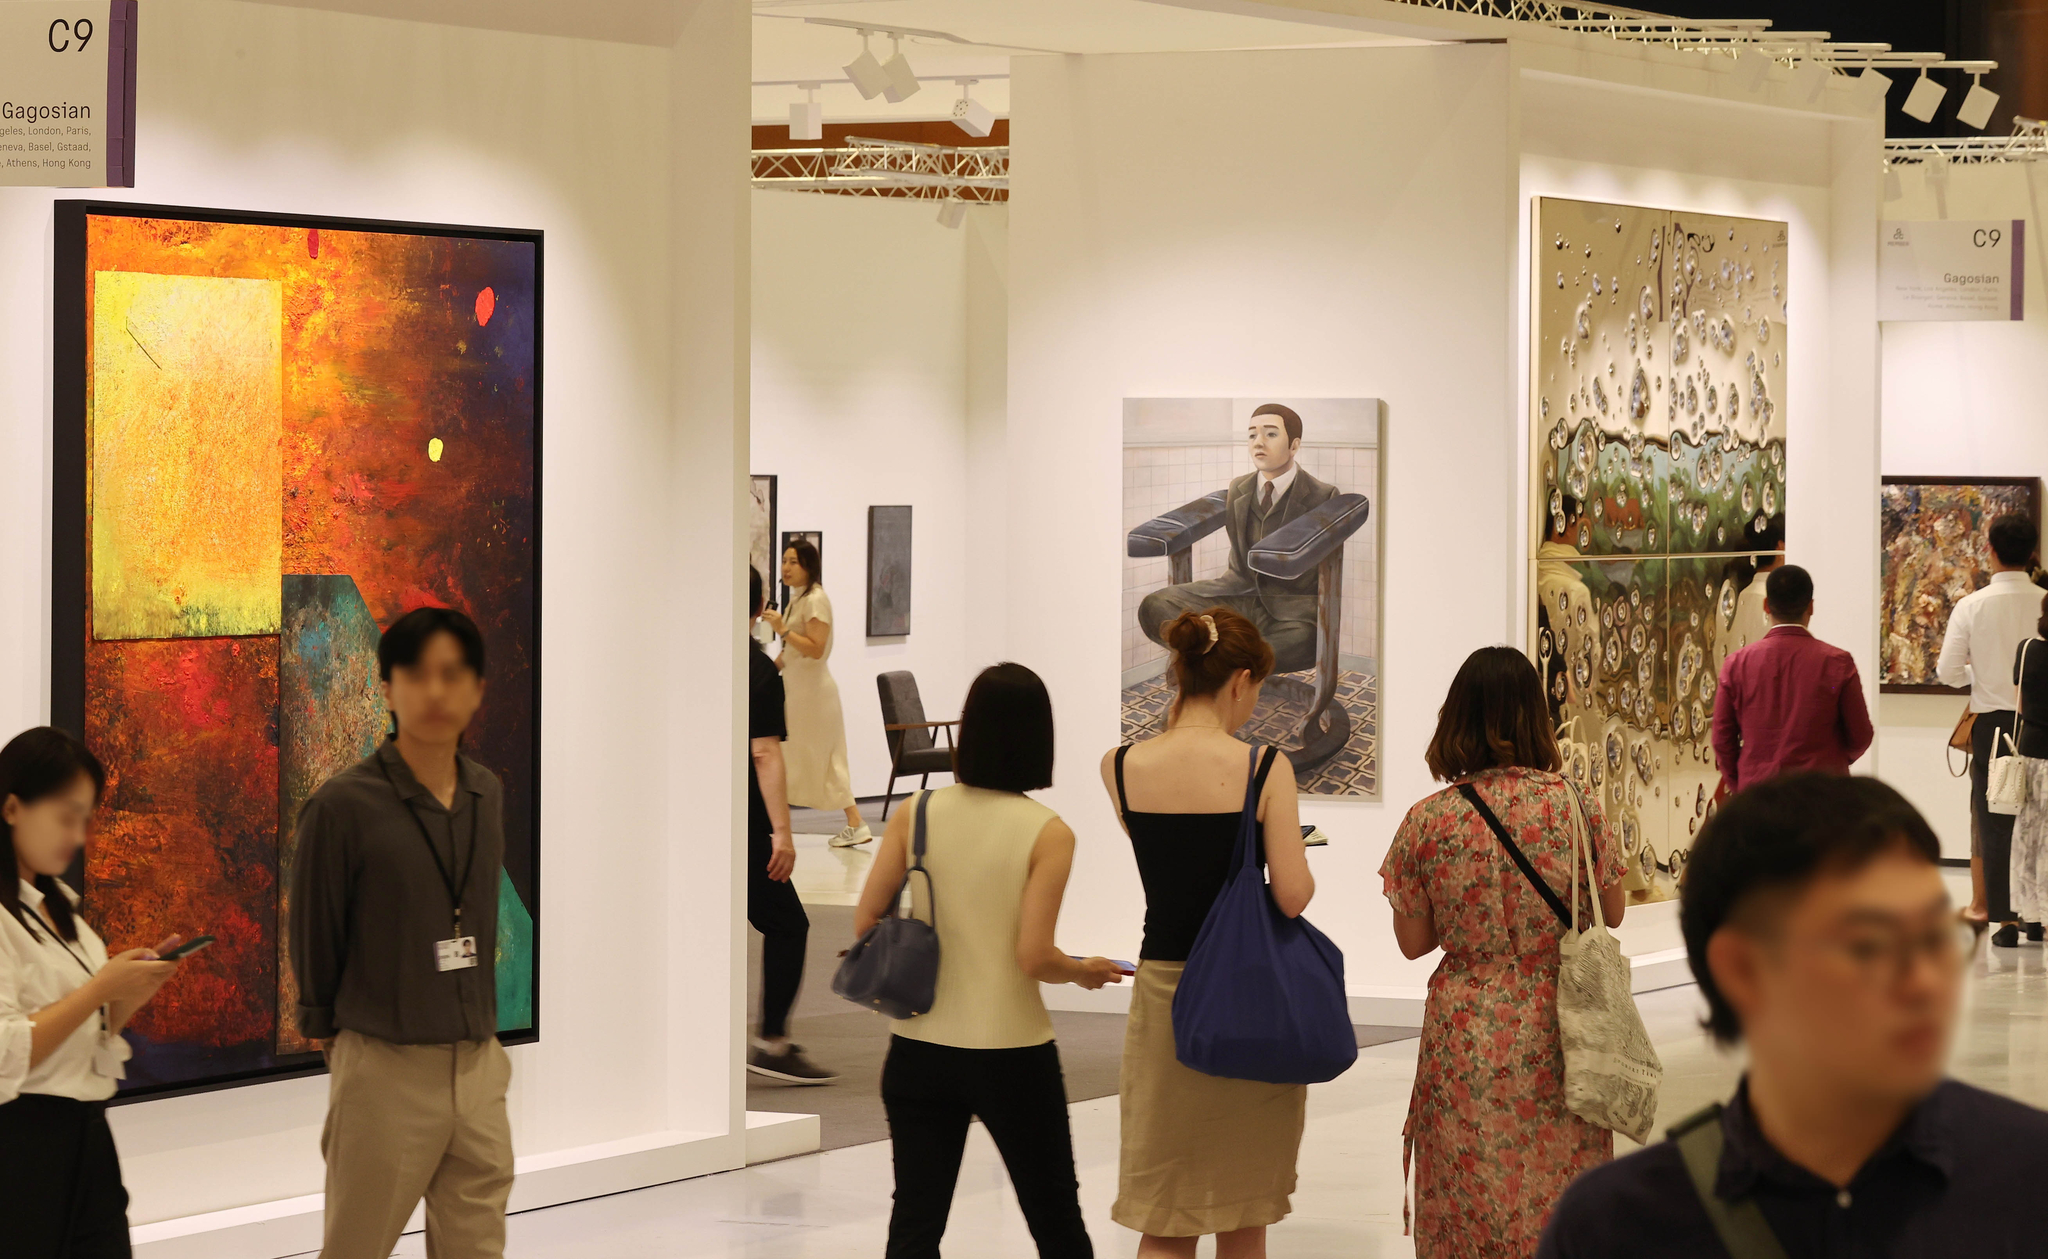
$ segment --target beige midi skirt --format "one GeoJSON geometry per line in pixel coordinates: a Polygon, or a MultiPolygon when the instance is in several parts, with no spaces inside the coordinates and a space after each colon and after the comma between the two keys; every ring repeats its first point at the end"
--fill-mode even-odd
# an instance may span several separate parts
{"type": "Polygon", "coordinates": [[[1185,963],[1142,961],[1135,978],[1121,1067],[1122,1132],[1119,1194],[1110,1214],[1118,1224],[1157,1237],[1199,1236],[1276,1223],[1288,1215],[1305,1115],[1306,1087],[1217,1078],[1182,1066],[1175,1054],[1171,1004],[1185,963]]]}

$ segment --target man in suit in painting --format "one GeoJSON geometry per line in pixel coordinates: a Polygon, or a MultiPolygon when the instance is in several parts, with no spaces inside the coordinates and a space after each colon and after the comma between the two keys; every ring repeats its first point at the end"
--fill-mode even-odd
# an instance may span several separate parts
{"type": "Polygon", "coordinates": [[[1268,402],[1251,413],[1247,443],[1254,471],[1231,481],[1226,500],[1230,555],[1225,576],[1161,588],[1144,597],[1137,612],[1141,629],[1152,642],[1161,643],[1162,627],[1181,613],[1225,605],[1252,621],[1276,652],[1276,672],[1291,672],[1314,667],[1317,642],[1318,573],[1312,571],[1295,579],[1279,579],[1253,572],[1247,558],[1250,548],[1275,531],[1333,498],[1340,491],[1308,474],[1297,462],[1303,431],[1301,418],[1288,406],[1268,402]]]}

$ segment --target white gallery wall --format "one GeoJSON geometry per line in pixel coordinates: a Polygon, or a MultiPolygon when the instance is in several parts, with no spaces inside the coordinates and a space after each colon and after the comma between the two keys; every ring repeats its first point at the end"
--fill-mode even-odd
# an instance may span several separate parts
{"type": "MultiPolygon", "coordinates": [[[[678,0],[670,16],[674,48],[398,20],[236,0],[151,0],[141,17],[137,188],[105,196],[177,205],[543,229],[546,233],[543,498],[544,683],[540,1042],[515,1048],[511,1111],[522,1176],[514,1207],[662,1181],[743,1161],[743,1100],[736,1068],[742,958],[730,839],[740,779],[739,626],[721,612],[739,606],[745,400],[747,8],[736,0],[678,0]]],[[[144,1254],[224,1256],[296,1253],[317,1244],[323,1077],[127,1105],[113,1111],[144,1254]],[[227,1223],[239,1232],[182,1236],[227,1223]]],[[[0,195],[0,580],[13,593],[0,616],[0,722],[7,732],[48,719],[52,192],[11,188],[0,195]]]]}
{"type": "MultiPolygon", "coordinates": [[[[2048,477],[2048,324],[2043,315],[2048,259],[2037,231],[2048,190],[2048,163],[2017,162],[1949,167],[1934,179],[1926,166],[1901,166],[1897,197],[1881,205],[1884,220],[2027,220],[2023,320],[1984,322],[1890,322],[1882,325],[1883,474],[2048,477]]],[[[1962,695],[1883,695],[1877,710],[1882,775],[1906,794],[1936,827],[1946,857],[1966,858],[1969,851],[1968,779],[1951,776],[1945,742],[1966,701],[1962,695]]]]}
{"type": "Polygon", "coordinates": [[[997,658],[991,618],[972,606],[967,573],[999,562],[967,480],[969,436],[969,231],[940,225],[932,201],[755,190],[752,196],[753,240],[751,472],[778,476],[779,531],[822,530],[824,582],[837,618],[829,664],[841,694],[854,792],[861,797],[883,795],[891,768],[875,678],[882,671],[909,670],[916,677],[929,721],[955,718],[974,671],[997,658]],[[913,506],[912,626],[907,636],[870,638],[866,632],[867,508],[876,505],[913,506]]]}
{"type": "MultiPolygon", "coordinates": [[[[1320,889],[1308,916],[1345,948],[1355,1014],[1412,1018],[1433,959],[1404,962],[1395,946],[1377,869],[1408,805],[1435,791],[1421,757],[1450,677],[1473,648],[1524,636],[1528,197],[1553,194],[1784,218],[1794,224],[1796,326],[1792,378],[1792,508],[1803,559],[1843,607],[1816,627],[1874,666],[1875,626],[1853,608],[1874,608],[1876,571],[1874,254],[1879,128],[1875,110],[1833,95],[1805,103],[1775,80],[1750,97],[1693,59],[1562,37],[1543,43],[1016,60],[1015,64],[1009,352],[1009,652],[1046,675],[1061,724],[1058,781],[1045,798],[1075,826],[1080,844],[1062,923],[1062,947],[1115,954],[1138,945],[1142,899],[1134,864],[1098,777],[1098,759],[1118,738],[1119,492],[1120,401],[1125,397],[1370,396],[1385,399],[1385,679],[1381,716],[1384,803],[1305,799],[1302,815],[1333,838],[1311,858],[1320,889]]],[[[1636,914],[1624,940],[1638,954],[1676,945],[1675,914],[1660,907],[1636,914]]]]}

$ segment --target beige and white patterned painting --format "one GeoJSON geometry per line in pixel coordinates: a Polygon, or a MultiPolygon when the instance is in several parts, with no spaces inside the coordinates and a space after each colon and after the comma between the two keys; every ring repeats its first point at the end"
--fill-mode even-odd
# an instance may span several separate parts
{"type": "Polygon", "coordinates": [[[1763,632],[1757,564],[1784,546],[1788,233],[1782,222],[1537,197],[1533,209],[1530,580],[1529,648],[1542,673],[1568,764],[1631,852],[1631,899],[1640,902],[1673,898],[1694,836],[1715,809],[1720,780],[1709,738],[1720,661],[1763,632]]]}
{"type": "Polygon", "coordinates": [[[1184,608],[1220,603],[1247,613],[1275,645],[1280,668],[1242,737],[1287,749],[1304,793],[1379,798],[1380,550],[1381,403],[1376,399],[1127,399],[1124,404],[1123,573],[1121,634],[1124,738],[1141,739],[1163,728],[1174,695],[1166,649],[1155,640],[1159,622],[1184,608]],[[1271,510],[1257,510],[1260,470],[1286,478],[1287,490],[1271,510]]]}

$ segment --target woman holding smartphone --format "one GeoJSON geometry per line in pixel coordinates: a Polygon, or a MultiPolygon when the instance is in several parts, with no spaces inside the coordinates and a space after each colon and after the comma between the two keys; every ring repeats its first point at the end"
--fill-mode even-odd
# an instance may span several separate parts
{"type": "Polygon", "coordinates": [[[0,846],[17,878],[0,877],[0,1231],[7,1253],[50,1259],[126,1259],[130,1254],[126,1191],[105,1110],[131,1052],[120,1030],[176,969],[176,962],[157,959],[181,943],[175,936],[150,949],[132,949],[110,958],[101,939],[79,913],[79,897],[59,878],[84,846],[88,821],[105,787],[105,770],[90,750],[63,730],[41,727],[23,731],[0,749],[0,846]]]}

